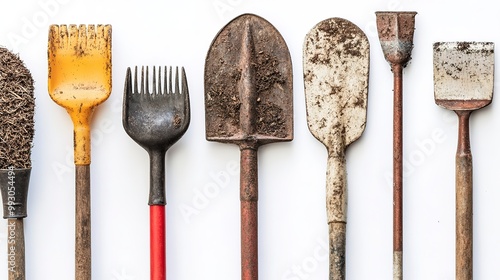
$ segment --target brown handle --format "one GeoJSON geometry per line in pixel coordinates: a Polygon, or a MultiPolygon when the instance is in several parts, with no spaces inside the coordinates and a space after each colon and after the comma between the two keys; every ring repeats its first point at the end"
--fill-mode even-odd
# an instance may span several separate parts
{"type": "Polygon", "coordinates": [[[76,183],[76,190],[75,194],[76,198],[75,229],[75,280],[91,280],[91,211],[90,188],[90,165],[75,165],[76,183]]]}
{"type": "Polygon", "coordinates": [[[258,182],[257,159],[257,149],[246,148],[241,150],[240,169],[240,190],[241,212],[241,266],[242,280],[258,280],[258,182]]]}
{"type": "Polygon", "coordinates": [[[8,219],[8,239],[7,243],[8,259],[7,257],[8,265],[8,280],[25,280],[25,247],[24,236],[23,219],[8,219]]]}
{"type": "Polygon", "coordinates": [[[469,129],[469,121],[470,111],[456,111],[459,118],[459,136],[456,158],[456,280],[473,280],[473,216],[472,206],[473,190],[472,161],[472,156],[470,148],[469,129]]]}
{"type": "Polygon", "coordinates": [[[399,280],[403,279],[403,76],[402,71],[404,67],[400,64],[393,64],[392,69],[394,76],[394,89],[393,112],[393,280],[399,280]]]}

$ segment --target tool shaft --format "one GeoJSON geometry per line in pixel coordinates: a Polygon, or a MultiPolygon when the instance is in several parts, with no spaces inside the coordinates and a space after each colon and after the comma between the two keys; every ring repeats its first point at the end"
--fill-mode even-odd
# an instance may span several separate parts
{"type": "Polygon", "coordinates": [[[394,253],[393,268],[393,280],[399,280],[403,278],[402,274],[403,258],[402,254],[403,250],[403,79],[402,72],[404,67],[400,64],[393,64],[392,69],[394,76],[393,127],[393,249],[394,253]]]}
{"type": "Polygon", "coordinates": [[[25,250],[24,233],[23,218],[17,219],[8,219],[8,244],[7,248],[8,274],[8,280],[25,280],[25,250]]]}
{"type": "Polygon", "coordinates": [[[458,141],[456,157],[456,280],[473,280],[473,208],[473,192],[472,169],[472,156],[470,148],[469,125],[469,119],[471,111],[456,111],[459,118],[459,124],[458,141]]]}
{"type": "Polygon", "coordinates": [[[240,190],[241,212],[241,266],[242,280],[258,280],[258,179],[257,156],[257,150],[252,148],[245,148],[241,149],[240,176],[240,190]]]}
{"type": "Polygon", "coordinates": [[[150,272],[151,280],[166,280],[166,252],[165,209],[165,205],[150,205],[150,260],[151,258],[150,267],[150,272]]]}
{"type": "Polygon", "coordinates": [[[76,199],[75,206],[76,210],[75,221],[75,280],[91,280],[91,216],[90,183],[90,165],[75,165],[75,177],[76,190],[75,195],[76,199]]]}

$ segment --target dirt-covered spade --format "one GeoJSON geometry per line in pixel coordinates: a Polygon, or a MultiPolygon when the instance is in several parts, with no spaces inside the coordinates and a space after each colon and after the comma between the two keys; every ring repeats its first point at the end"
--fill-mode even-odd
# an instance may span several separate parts
{"type": "Polygon", "coordinates": [[[237,144],[241,149],[240,180],[241,220],[241,252],[242,280],[258,280],[257,208],[258,194],[257,163],[257,150],[260,145],[276,142],[293,140],[292,66],[288,47],[280,34],[271,24],[262,18],[251,14],[244,14],[231,21],[220,31],[212,43],[207,55],[205,69],[206,137],[209,141],[237,144]]]}
{"type": "Polygon", "coordinates": [[[347,147],[361,136],[365,129],[369,71],[369,43],[365,34],[354,24],[344,19],[338,18],[331,18],[318,23],[305,37],[303,58],[304,78],[308,127],[312,134],[327,147],[328,155],[327,180],[327,213],[330,235],[330,280],[336,280],[345,279],[345,258],[347,194],[346,186],[345,151],[347,147]]]}

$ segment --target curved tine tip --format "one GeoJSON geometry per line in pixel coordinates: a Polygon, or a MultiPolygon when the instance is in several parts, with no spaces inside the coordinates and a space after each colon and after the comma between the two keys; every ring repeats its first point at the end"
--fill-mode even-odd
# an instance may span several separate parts
{"type": "Polygon", "coordinates": [[[189,95],[188,85],[187,83],[187,79],[184,67],[181,67],[181,72],[182,86],[182,94],[187,95],[189,95]]]}
{"type": "Polygon", "coordinates": [[[129,67],[127,67],[125,79],[124,93],[124,97],[125,99],[129,97],[132,93],[132,85],[131,68],[129,67]]]}

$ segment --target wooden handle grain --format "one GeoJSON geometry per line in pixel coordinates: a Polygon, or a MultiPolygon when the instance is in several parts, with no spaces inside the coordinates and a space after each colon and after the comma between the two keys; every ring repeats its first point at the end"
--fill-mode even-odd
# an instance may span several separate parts
{"type": "Polygon", "coordinates": [[[90,173],[90,165],[76,165],[75,168],[76,179],[75,177],[76,189],[75,194],[76,198],[75,207],[76,205],[75,218],[75,280],[91,280],[91,220],[90,173]]]}
{"type": "Polygon", "coordinates": [[[469,121],[470,111],[457,112],[459,119],[459,132],[456,159],[456,280],[472,280],[473,278],[473,227],[473,215],[472,204],[473,193],[472,156],[470,148],[469,127],[469,121]]]}
{"type": "Polygon", "coordinates": [[[25,247],[24,236],[23,219],[8,219],[8,239],[7,243],[8,259],[8,280],[25,280],[25,247]]]}

